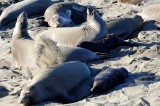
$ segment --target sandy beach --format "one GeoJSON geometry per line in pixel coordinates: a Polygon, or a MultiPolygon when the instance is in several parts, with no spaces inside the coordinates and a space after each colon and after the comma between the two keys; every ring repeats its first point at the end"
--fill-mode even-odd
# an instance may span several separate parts
{"type": "MultiPolygon", "coordinates": [[[[155,21],[145,21],[142,28],[130,35],[130,38],[126,41],[139,43],[142,46],[136,47],[122,46],[115,49],[110,52],[115,56],[112,58],[88,63],[87,65],[91,67],[91,68],[100,69],[105,66],[110,67],[117,68],[122,67],[126,68],[129,72],[129,76],[122,84],[118,85],[112,89],[103,94],[94,96],[94,97],[84,99],[75,103],[67,104],[54,103],[53,101],[44,102],[33,106],[56,106],[60,105],[73,106],[160,106],[160,29],[155,25],[155,21]]],[[[0,106],[18,106],[17,100],[18,100],[20,90],[22,85],[28,80],[25,73],[21,70],[12,70],[12,56],[10,44],[15,22],[13,22],[0,28],[0,106]]],[[[143,8],[149,5],[160,3],[160,0],[146,0],[141,3],[136,5],[124,3],[114,2],[117,0],[71,0],[77,3],[84,5],[96,6],[102,14],[102,18],[105,20],[106,24],[113,20],[117,20],[123,18],[130,17],[142,11],[143,8]]],[[[29,25],[28,30],[31,36],[34,38],[36,34],[48,29],[48,27],[44,27],[37,24],[34,16],[28,18],[29,25]]],[[[11,5],[10,0],[0,0],[0,14],[7,6],[11,5]]]]}

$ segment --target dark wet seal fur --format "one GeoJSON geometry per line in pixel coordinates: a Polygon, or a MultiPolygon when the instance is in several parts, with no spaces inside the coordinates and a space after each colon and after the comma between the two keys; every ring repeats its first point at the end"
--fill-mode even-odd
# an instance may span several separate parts
{"type": "Polygon", "coordinates": [[[109,37],[111,38],[106,38],[96,41],[90,41],[92,42],[85,41],[79,44],[78,47],[81,47],[89,50],[94,52],[107,53],[111,50],[112,50],[120,46],[129,46],[133,47],[134,46],[138,46],[136,45],[138,44],[134,43],[127,42],[122,39],[118,37],[109,37]]]}
{"type": "Polygon", "coordinates": [[[123,82],[128,75],[128,71],[124,68],[123,67],[121,68],[116,68],[118,69],[114,68],[108,68],[102,71],[95,76],[93,86],[91,90],[91,94],[98,94],[106,92],[108,90],[109,90],[119,84],[123,82]]]}

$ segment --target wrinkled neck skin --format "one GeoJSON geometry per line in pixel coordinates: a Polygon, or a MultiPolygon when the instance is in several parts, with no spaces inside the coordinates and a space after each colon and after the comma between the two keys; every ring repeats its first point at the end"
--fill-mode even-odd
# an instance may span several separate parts
{"type": "Polygon", "coordinates": [[[107,33],[107,28],[106,24],[100,16],[96,16],[95,18],[91,20],[87,20],[87,22],[81,25],[83,26],[82,30],[84,34],[85,32],[85,36],[89,36],[86,38],[89,38],[94,37],[92,39],[93,41],[96,40],[103,38],[107,33]]]}
{"type": "Polygon", "coordinates": [[[17,22],[13,32],[12,40],[21,39],[28,39],[29,38],[30,39],[31,38],[28,33],[27,29],[27,25],[25,26],[19,24],[19,22],[17,22]]]}

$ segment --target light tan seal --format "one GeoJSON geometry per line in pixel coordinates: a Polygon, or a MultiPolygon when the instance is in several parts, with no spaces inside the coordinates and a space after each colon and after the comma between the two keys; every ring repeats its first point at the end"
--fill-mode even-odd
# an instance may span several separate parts
{"type": "Polygon", "coordinates": [[[74,47],[76,48],[68,47],[63,47],[57,46],[55,42],[49,39],[45,39],[45,37],[37,37],[40,39],[33,40],[28,33],[27,28],[28,25],[27,20],[27,14],[24,12],[22,12],[17,19],[16,25],[14,30],[11,43],[11,47],[14,61],[15,61],[15,67],[23,69],[28,67],[28,68],[32,69],[48,67],[55,66],[53,65],[63,63],[69,61],[73,61],[77,60],[80,61],[85,62],[107,58],[104,56],[99,56],[92,52],[88,50],[82,48],[74,47]]]}
{"type": "MultiPolygon", "coordinates": [[[[45,21],[48,22],[49,26],[54,27],[64,27],[73,26],[81,24],[86,21],[87,13],[86,15],[87,7],[87,6],[80,5],[76,3],[70,2],[58,2],[60,3],[56,3],[52,5],[47,8],[44,14],[45,21]]],[[[94,10],[90,8],[88,8],[91,10],[94,10]]]]}
{"type": "Polygon", "coordinates": [[[2,26],[8,24],[10,22],[15,20],[21,12],[26,11],[26,14],[27,12],[28,16],[35,15],[44,14],[45,10],[51,5],[54,3],[59,2],[64,0],[25,0],[20,2],[19,2],[15,4],[13,4],[6,8],[2,13],[0,17],[0,26],[2,26]]]}
{"type": "MultiPolygon", "coordinates": [[[[67,102],[73,102],[78,100],[80,99],[73,95],[72,96],[67,93],[73,88],[90,77],[90,72],[88,68],[85,64],[78,61],[75,61],[71,62],[67,62],[63,64],[57,65],[46,70],[41,71],[34,77],[33,78],[23,90],[21,91],[20,96],[17,102],[25,105],[29,105],[38,103],[49,100],[56,100],[58,97],[66,101],[67,102]]],[[[86,95],[84,94],[79,94],[82,95],[86,95]]]]}
{"type": "Polygon", "coordinates": [[[126,39],[130,37],[132,33],[133,33],[141,28],[142,28],[143,24],[143,20],[141,16],[137,15],[135,15],[131,17],[121,18],[117,20],[113,21],[107,23],[108,30],[108,34],[112,34],[110,35],[121,37],[122,39],[126,39]]]}
{"type": "Polygon", "coordinates": [[[102,18],[99,15],[96,11],[89,12],[89,10],[87,10],[87,22],[86,22],[79,26],[73,27],[57,28],[51,28],[39,34],[37,37],[41,36],[45,36],[45,37],[50,39],[56,42],[58,46],[77,47],[76,46],[83,41],[93,41],[98,40],[104,38],[107,34],[107,28],[106,24],[102,18]]]}
{"type": "Polygon", "coordinates": [[[148,6],[143,8],[141,13],[137,14],[141,16],[142,16],[142,17],[144,20],[145,21],[153,20],[159,22],[160,22],[160,12],[159,14],[160,8],[160,4],[152,4],[154,5],[150,5],[148,6]]]}
{"type": "Polygon", "coordinates": [[[27,16],[26,12],[22,12],[17,18],[17,20],[13,33],[11,43],[11,48],[14,61],[15,65],[13,65],[17,68],[21,68],[21,69],[28,66],[30,67],[34,67],[35,63],[33,62],[35,62],[35,58],[34,58],[35,56],[34,41],[29,35],[27,30],[28,24],[27,20],[27,16]]]}
{"type": "Polygon", "coordinates": [[[119,2],[125,3],[134,4],[134,5],[138,4],[144,0],[116,0],[119,2]]]}
{"type": "Polygon", "coordinates": [[[77,47],[71,47],[57,46],[57,44],[53,41],[49,39],[42,37],[38,37],[40,38],[36,40],[37,55],[36,60],[36,64],[40,67],[48,67],[53,66],[53,65],[62,63],[70,61],[76,61],[87,62],[94,61],[107,58],[109,57],[106,55],[97,55],[91,51],[83,48],[77,47]]]}
{"type": "MultiPolygon", "coordinates": [[[[62,62],[60,53],[59,53],[57,48],[55,47],[54,46],[54,51],[52,51],[53,54],[52,55],[48,54],[51,52],[47,50],[52,50],[51,48],[53,47],[49,46],[50,48],[46,50],[43,52],[43,46],[44,48],[46,44],[43,44],[43,41],[38,40],[36,41],[32,39],[28,33],[27,27],[28,27],[27,17],[27,13],[26,12],[22,12],[18,17],[17,20],[16,25],[14,29],[12,38],[11,42],[11,46],[14,63],[15,68],[24,69],[28,68],[27,67],[31,69],[42,68],[54,65],[55,64],[60,64],[62,62]],[[39,58],[38,59],[40,53],[42,58],[44,55],[45,57],[41,62],[39,58]],[[39,64],[38,63],[44,63],[40,65],[42,66],[37,65],[39,64]],[[39,46],[41,43],[42,45],[40,46],[39,46]],[[46,64],[49,63],[50,65],[46,64]],[[42,51],[42,55],[41,53],[42,51]],[[50,58],[47,58],[48,57],[50,58]]],[[[54,45],[52,44],[47,44],[49,45],[54,45]]],[[[49,41],[48,43],[50,43],[49,41]]]]}

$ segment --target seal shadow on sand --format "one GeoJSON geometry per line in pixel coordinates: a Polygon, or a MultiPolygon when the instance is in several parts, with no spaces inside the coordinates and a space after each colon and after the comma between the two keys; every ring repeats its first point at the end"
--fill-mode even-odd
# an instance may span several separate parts
{"type": "MultiPolygon", "coordinates": [[[[136,50],[130,50],[128,49],[132,47],[124,46],[120,46],[122,47],[119,47],[111,51],[111,53],[115,54],[114,55],[114,57],[113,59],[111,58],[106,61],[114,60],[112,59],[116,60],[114,58],[118,57],[120,57],[118,58],[124,57],[128,55],[133,55],[138,51],[136,50]],[[126,49],[123,51],[121,51],[121,49],[126,49]]],[[[160,45],[160,42],[154,42],[146,44],[147,43],[139,43],[135,42],[138,44],[138,47],[143,47],[141,46],[145,47],[150,48],[155,45],[160,45]]]]}

